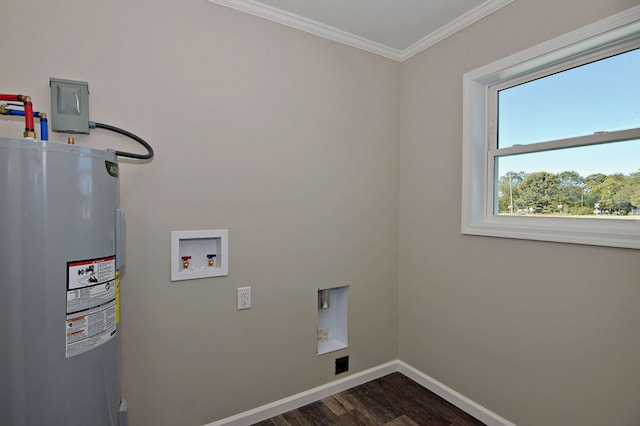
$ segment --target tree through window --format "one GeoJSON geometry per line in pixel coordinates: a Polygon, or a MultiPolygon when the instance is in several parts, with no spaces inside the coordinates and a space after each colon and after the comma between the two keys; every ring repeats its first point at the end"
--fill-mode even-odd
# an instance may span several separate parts
{"type": "Polygon", "coordinates": [[[640,204],[640,139],[617,142],[616,132],[640,127],[640,49],[634,49],[544,77],[497,90],[497,147],[495,159],[499,176],[497,210],[498,214],[537,214],[579,216],[608,214],[616,216],[637,215],[640,204]],[[559,141],[558,146],[562,146],[561,140],[590,135],[612,136],[592,146],[589,140],[582,146],[548,150],[551,141],[559,141]],[[547,141],[546,149],[500,157],[500,149],[525,145],[530,148],[547,141]],[[509,180],[509,194],[503,189],[509,180]]]}

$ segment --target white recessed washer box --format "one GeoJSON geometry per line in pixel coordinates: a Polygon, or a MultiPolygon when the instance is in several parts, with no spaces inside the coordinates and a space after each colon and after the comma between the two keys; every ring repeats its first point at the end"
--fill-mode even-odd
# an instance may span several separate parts
{"type": "Polygon", "coordinates": [[[323,289],[318,289],[318,300],[317,355],[319,355],[343,349],[348,347],[348,295],[349,285],[339,287],[323,289]]]}
{"type": "Polygon", "coordinates": [[[222,276],[228,276],[228,230],[207,230],[171,231],[171,281],[175,281],[222,276]]]}

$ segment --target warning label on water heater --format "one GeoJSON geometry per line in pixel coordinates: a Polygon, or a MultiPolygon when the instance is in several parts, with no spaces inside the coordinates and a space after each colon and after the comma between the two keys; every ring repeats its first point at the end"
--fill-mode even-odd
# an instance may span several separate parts
{"type": "Polygon", "coordinates": [[[116,282],[115,255],[106,258],[69,262],[67,274],[66,341],[66,354],[67,358],[89,351],[112,339],[116,334],[116,282]]]}

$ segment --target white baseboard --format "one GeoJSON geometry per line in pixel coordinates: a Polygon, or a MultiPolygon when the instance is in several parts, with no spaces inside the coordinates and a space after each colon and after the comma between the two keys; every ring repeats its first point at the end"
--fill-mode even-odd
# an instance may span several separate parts
{"type": "Polygon", "coordinates": [[[396,360],[386,363],[306,391],[208,424],[203,426],[245,426],[253,424],[301,407],[329,396],[355,387],[394,372],[399,372],[410,378],[489,426],[517,426],[494,413],[402,361],[396,360]]]}
{"type": "Polygon", "coordinates": [[[387,363],[380,365],[326,384],[256,408],[245,412],[210,423],[204,426],[245,426],[253,424],[301,407],[329,396],[352,388],[384,376],[397,371],[397,361],[392,361],[387,363]]]}
{"type": "Polygon", "coordinates": [[[516,426],[516,425],[468,398],[422,372],[407,364],[402,361],[396,360],[397,371],[423,386],[452,404],[489,426],[516,426]]]}

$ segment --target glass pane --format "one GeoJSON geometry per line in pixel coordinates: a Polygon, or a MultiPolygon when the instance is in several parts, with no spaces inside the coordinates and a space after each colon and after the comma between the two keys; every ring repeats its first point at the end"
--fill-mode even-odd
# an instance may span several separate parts
{"type": "Polygon", "coordinates": [[[603,131],[612,131],[640,127],[640,48],[607,58],[503,90],[498,92],[498,148],[502,148],[539,142],[588,135],[603,131]]]}
{"type": "Polygon", "coordinates": [[[496,158],[497,194],[497,214],[524,214],[567,216],[583,216],[636,219],[640,219],[640,140],[629,141],[534,153],[522,154],[496,158]]]}

